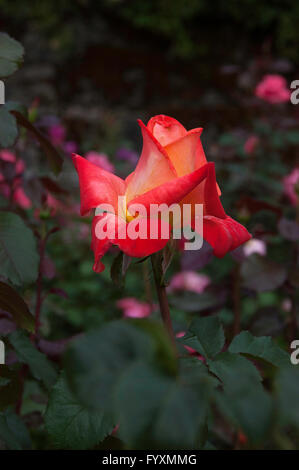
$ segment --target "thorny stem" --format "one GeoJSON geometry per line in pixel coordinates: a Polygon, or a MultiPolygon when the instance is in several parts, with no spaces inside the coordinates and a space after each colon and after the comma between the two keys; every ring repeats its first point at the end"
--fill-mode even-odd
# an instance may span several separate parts
{"type": "Polygon", "coordinates": [[[177,354],[177,351],[175,338],[171,319],[170,312],[166,290],[164,283],[161,283],[161,281],[155,259],[153,254],[151,257],[152,266],[153,270],[156,289],[163,323],[172,343],[176,354],[177,354]]]}

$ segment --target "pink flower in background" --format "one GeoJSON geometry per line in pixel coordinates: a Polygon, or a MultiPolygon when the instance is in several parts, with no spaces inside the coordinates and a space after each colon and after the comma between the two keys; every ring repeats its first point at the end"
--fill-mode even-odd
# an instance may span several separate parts
{"type": "Polygon", "coordinates": [[[13,163],[17,162],[16,161],[16,157],[15,154],[8,150],[5,149],[0,151],[0,159],[6,162],[13,163]]]}
{"type": "Polygon", "coordinates": [[[253,254],[255,253],[261,255],[261,256],[265,256],[267,252],[267,247],[265,242],[261,240],[253,238],[252,239],[246,242],[243,246],[243,252],[246,257],[248,257],[253,254]]]}
{"type": "Polygon", "coordinates": [[[286,298],[282,301],[281,306],[281,308],[286,312],[290,312],[292,308],[292,302],[290,298],[286,298]]]}
{"type": "Polygon", "coordinates": [[[56,198],[49,192],[48,193],[46,199],[46,203],[47,207],[51,210],[52,215],[54,215],[59,209],[63,209],[64,207],[61,201],[56,198]]]}
{"type": "Polygon", "coordinates": [[[172,277],[168,288],[171,292],[171,290],[186,290],[201,294],[210,283],[209,277],[203,274],[200,274],[194,271],[181,271],[172,277]]]}
{"type": "Polygon", "coordinates": [[[21,207],[24,209],[28,209],[32,207],[32,203],[31,201],[25,193],[22,187],[20,186],[15,189],[13,197],[14,202],[15,202],[21,207]]]}
{"type": "Polygon", "coordinates": [[[259,138],[257,136],[253,135],[246,140],[246,141],[244,145],[244,151],[249,155],[253,154],[259,142],[259,138]]]}
{"type": "Polygon", "coordinates": [[[273,104],[285,102],[290,99],[290,91],[287,87],[287,82],[285,78],[279,75],[266,75],[257,86],[255,90],[255,95],[260,98],[268,102],[273,104]]]}
{"type": "Polygon", "coordinates": [[[133,164],[136,164],[138,160],[138,154],[132,150],[125,148],[119,148],[116,154],[116,158],[127,161],[133,164]]]}
{"type": "Polygon", "coordinates": [[[123,313],[124,317],[135,318],[143,318],[148,316],[151,314],[152,308],[148,303],[138,301],[138,300],[132,297],[129,297],[121,299],[117,302],[117,307],[123,310],[123,313]]]}
{"type": "Polygon", "coordinates": [[[65,127],[61,124],[54,118],[54,122],[50,123],[52,121],[51,116],[45,123],[51,143],[55,146],[61,148],[64,152],[70,156],[78,151],[78,144],[74,141],[66,141],[67,132],[65,127]]]}
{"type": "Polygon", "coordinates": [[[64,144],[66,136],[66,131],[64,126],[60,124],[53,124],[48,128],[48,132],[51,143],[55,146],[61,146],[64,144]]]}
{"type": "Polygon", "coordinates": [[[63,149],[70,157],[73,153],[77,153],[78,151],[78,146],[76,142],[74,141],[68,141],[63,144],[63,149]]]}
{"type": "Polygon", "coordinates": [[[12,195],[12,200],[23,209],[28,209],[32,206],[32,202],[25,193],[22,184],[22,180],[21,176],[25,169],[25,164],[23,160],[17,159],[16,155],[12,152],[5,149],[0,151],[0,158],[3,162],[15,165],[14,166],[14,177],[10,181],[6,181],[3,173],[0,173],[0,191],[3,196],[8,199],[10,199],[12,195]]]}
{"type": "Polygon", "coordinates": [[[284,192],[289,199],[292,205],[295,206],[298,204],[298,197],[299,175],[299,168],[295,168],[292,172],[283,179],[284,192]],[[297,189],[296,191],[296,187],[297,185],[297,189]]]}
{"type": "Polygon", "coordinates": [[[115,171],[114,165],[110,162],[108,157],[107,155],[103,153],[99,153],[94,151],[91,151],[86,154],[85,153],[85,158],[91,162],[92,163],[98,166],[104,170],[110,172],[114,173],[115,171]]]}

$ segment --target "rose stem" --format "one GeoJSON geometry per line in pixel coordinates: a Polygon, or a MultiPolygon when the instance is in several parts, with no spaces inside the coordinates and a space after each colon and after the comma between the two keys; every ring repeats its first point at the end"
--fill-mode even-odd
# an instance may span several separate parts
{"type": "MultiPolygon", "coordinates": [[[[36,295],[35,318],[35,328],[34,337],[36,340],[38,335],[40,324],[40,317],[43,300],[42,295],[43,274],[44,265],[44,261],[46,246],[49,236],[54,233],[60,228],[54,227],[43,236],[43,234],[40,238],[39,253],[40,260],[39,258],[39,265],[37,282],[36,295]]],[[[45,231],[45,226],[43,231],[45,231]]]]}
{"type": "Polygon", "coordinates": [[[241,313],[241,307],[240,286],[240,267],[239,263],[238,263],[235,268],[233,278],[233,297],[234,313],[234,317],[233,334],[234,336],[240,333],[241,313]]]}
{"type": "Polygon", "coordinates": [[[146,300],[152,309],[153,303],[152,292],[151,285],[150,274],[147,262],[146,260],[142,265],[142,269],[144,284],[146,300]]]}
{"type": "Polygon", "coordinates": [[[166,330],[169,336],[174,348],[175,352],[177,353],[175,338],[172,324],[171,319],[169,307],[168,300],[166,292],[165,285],[161,283],[160,277],[157,271],[157,268],[153,256],[151,256],[151,259],[154,276],[155,284],[159,303],[162,319],[166,330]]]}
{"type": "Polygon", "coordinates": [[[40,256],[38,273],[36,293],[36,297],[35,318],[35,330],[34,334],[35,338],[37,337],[39,329],[40,323],[40,317],[42,302],[42,288],[43,268],[44,258],[45,252],[46,238],[40,240],[40,244],[39,253],[40,256]]]}

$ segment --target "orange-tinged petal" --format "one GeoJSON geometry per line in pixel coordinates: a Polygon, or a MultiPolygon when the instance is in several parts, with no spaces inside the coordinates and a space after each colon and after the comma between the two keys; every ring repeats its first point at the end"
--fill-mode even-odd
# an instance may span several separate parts
{"type": "Polygon", "coordinates": [[[195,204],[203,204],[203,211],[204,215],[211,215],[224,219],[226,215],[220,200],[218,192],[217,187],[215,172],[215,166],[213,162],[211,162],[201,168],[208,167],[208,171],[205,179],[199,184],[188,194],[184,198],[181,202],[181,204],[192,204],[192,214],[194,215],[195,208],[195,204]]]}
{"type": "Polygon", "coordinates": [[[165,146],[174,141],[184,136],[187,132],[185,128],[175,119],[165,115],[158,115],[151,118],[146,126],[149,130],[162,146],[165,146]]]}
{"type": "Polygon", "coordinates": [[[182,176],[192,172],[197,169],[204,165],[207,161],[200,141],[200,136],[202,132],[202,128],[190,130],[187,134],[165,146],[165,150],[172,162],[177,172],[178,176],[182,176]]]}
{"type": "Polygon", "coordinates": [[[140,195],[166,182],[176,178],[177,176],[176,172],[167,154],[163,148],[141,121],[138,121],[141,127],[143,139],[143,146],[142,153],[138,162],[136,169],[127,181],[127,188],[126,192],[127,202],[131,201],[135,197],[140,195]]]}
{"type": "Polygon", "coordinates": [[[129,205],[128,203],[128,210],[131,204],[142,204],[149,212],[151,204],[167,204],[168,206],[175,203],[178,203],[205,179],[209,174],[209,166],[213,167],[213,163],[209,163],[193,172],[170,181],[163,184],[133,199],[129,205]]]}

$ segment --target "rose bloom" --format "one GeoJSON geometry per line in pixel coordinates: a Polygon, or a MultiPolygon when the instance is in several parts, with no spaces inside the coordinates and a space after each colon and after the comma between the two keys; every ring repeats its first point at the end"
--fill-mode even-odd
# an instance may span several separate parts
{"type": "Polygon", "coordinates": [[[287,83],[285,78],[279,75],[266,75],[257,86],[255,90],[255,95],[260,98],[270,103],[274,104],[289,101],[290,97],[290,91],[287,87],[287,83]]]}
{"type": "Polygon", "coordinates": [[[194,271],[181,271],[173,276],[168,287],[169,290],[186,290],[201,294],[210,283],[209,277],[203,274],[200,274],[194,271]]]}
{"type": "Polygon", "coordinates": [[[171,235],[171,224],[159,218],[159,234],[157,238],[150,237],[150,218],[137,215],[133,216],[131,212],[133,204],[140,204],[148,213],[152,203],[158,205],[163,203],[168,207],[174,204],[189,204],[191,208],[191,226],[195,226],[195,204],[203,204],[203,237],[213,248],[216,257],[222,257],[228,252],[236,248],[252,237],[245,228],[226,214],[220,201],[219,195],[220,191],[216,182],[214,162],[208,163],[201,144],[200,137],[202,129],[198,128],[188,131],[176,120],[168,116],[158,115],[149,120],[147,127],[139,120],[143,139],[143,149],[135,170],[124,180],[92,163],[78,155],[73,155],[73,161],[79,176],[81,199],[81,215],[85,215],[100,205],[107,204],[114,209],[114,213],[106,211],[94,217],[92,227],[92,248],[94,252],[95,260],[93,269],[97,272],[104,271],[104,266],[101,259],[112,244],[117,245],[126,255],[134,257],[144,257],[160,250],[168,243],[171,235]],[[107,229],[106,236],[99,238],[96,234],[98,223],[107,229]],[[125,197],[123,207],[118,208],[118,196],[125,197]],[[133,239],[129,234],[135,231],[138,224],[137,237],[133,239]],[[146,233],[146,238],[140,235],[146,233]],[[163,237],[160,235],[163,228],[163,237]],[[165,239],[165,230],[168,234],[165,239]]]}
{"type": "Polygon", "coordinates": [[[133,318],[142,318],[146,317],[150,315],[152,310],[151,306],[147,303],[138,301],[137,299],[128,297],[129,298],[124,298],[117,301],[117,307],[123,310],[123,313],[124,317],[133,318]]]}
{"type": "Polygon", "coordinates": [[[296,187],[299,187],[299,168],[295,168],[292,172],[283,179],[284,192],[289,199],[292,205],[295,206],[298,204],[298,188],[296,191],[296,187]]]}

